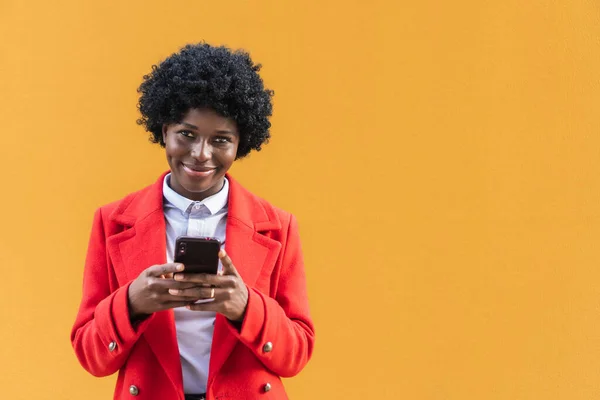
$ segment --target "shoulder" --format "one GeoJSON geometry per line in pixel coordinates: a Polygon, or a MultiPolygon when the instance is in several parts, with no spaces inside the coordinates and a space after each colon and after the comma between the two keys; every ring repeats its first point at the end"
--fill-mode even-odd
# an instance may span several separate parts
{"type": "Polygon", "coordinates": [[[104,219],[107,218],[118,222],[127,224],[145,216],[152,212],[162,208],[162,198],[163,194],[162,187],[165,174],[164,173],[154,183],[136,191],[132,192],[120,199],[101,206],[97,209],[96,213],[104,219]]]}
{"type": "Polygon", "coordinates": [[[145,187],[136,191],[130,193],[120,199],[111,202],[103,205],[98,208],[102,213],[104,215],[112,214],[113,212],[118,210],[127,208],[130,204],[136,200],[147,197],[152,194],[155,184],[153,184],[145,187]]]}
{"type": "Polygon", "coordinates": [[[270,210],[272,215],[275,215],[280,222],[283,228],[287,228],[290,224],[293,219],[295,219],[294,215],[290,212],[279,207],[274,205],[268,201],[260,197],[256,196],[258,201],[260,201],[265,208],[270,210]]]}
{"type": "Polygon", "coordinates": [[[243,215],[255,222],[262,222],[266,220],[273,222],[277,221],[285,231],[294,218],[292,213],[275,205],[263,198],[251,192],[230,176],[228,176],[230,184],[230,203],[234,207],[236,215],[243,215]]]}

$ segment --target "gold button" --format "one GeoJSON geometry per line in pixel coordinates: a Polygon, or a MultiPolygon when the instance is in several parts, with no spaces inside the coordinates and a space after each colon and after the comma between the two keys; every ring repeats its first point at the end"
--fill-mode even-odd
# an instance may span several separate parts
{"type": "Polygon", "coordinates": [[[108,348],[110,352],[112,352],[116,349],[117,345],[115,341],[111,341],[109,344],[108,348]]]}
{"type": "Polygon", "coordinates": [[[135,385],[131,385],[129,388],[129,391],[132,396],[137,396],[139,394],[139,390],[135,385]]]}
{"type": "Polygon", "coordinates": [[[263,352],[267,353],[272,351],[273,347],[273,344],[270,342],[268,342],[264,344],[263,348],[263,352]]]}
{"type": "Polygon", "coordinates": [[[270,391],[272,387],[270,383],[266,383],[264,386],[264,391],[266,392],[270,391]]]}

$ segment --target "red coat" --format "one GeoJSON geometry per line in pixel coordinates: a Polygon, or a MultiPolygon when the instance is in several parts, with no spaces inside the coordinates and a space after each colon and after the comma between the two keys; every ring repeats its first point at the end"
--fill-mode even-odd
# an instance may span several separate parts
{"type": "MultiPolygon", "coordinates": [[[[309,313],[303,262],[297,225],[294,217],[250,193],[229,176],[230,188],[226,233],[226,250],[249,290],[247,310],[240,332],[219,313],[216,318],[207,386],[207,399],[287,399],[280,377],[289,377],[299,373],[311,357],[314,341],[314,329],[309,313]]],[[[128,308],[128,286],[148,266],[166,263],[166,239],[162,188],[163,176],[156,183],[121,200],[98,209],[95,214],[85,267],[82,300],[71,335],[72,345],[82,366],[94,376],[106,376],[119,371],[114,398],[119,399],[145,399],[170,400],[183,399],[182,373],[172,310],[155,313],[135,328],[130,324],[128,308]]]]}

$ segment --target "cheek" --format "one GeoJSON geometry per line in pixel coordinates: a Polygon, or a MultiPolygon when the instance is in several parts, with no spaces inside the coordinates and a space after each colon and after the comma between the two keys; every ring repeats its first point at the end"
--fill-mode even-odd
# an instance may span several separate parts
{"type": "Polygon", "coordinates": [[[167,141],[166,143],[165,150],[168,157],[175,158],[180,156],[185,153],[185,148],[184,150],[183,146],[179,145],[176,140],[170,139],[172,140],[167,141]]]}
{"type": "Polygon", "coordinates": [[[166,146],[165,149],[166,156],[169,161],[174,157],[172,149],[168,146],[166,146]]]}
{"type": "Polygon", "coordinates": [[[239,143],[235,144],[230,151],[229,156],[231,160],[231,164],[232,163],[236,160],[237,154],[239,147],[239,143]]]}
{"type": "Polygon", "coordinates": [[[224,161],[228,166],[232,166],[231,165],[235,160],[237,152],[237,148],[236,148],[229,151],[228,152],[224,161]]]}

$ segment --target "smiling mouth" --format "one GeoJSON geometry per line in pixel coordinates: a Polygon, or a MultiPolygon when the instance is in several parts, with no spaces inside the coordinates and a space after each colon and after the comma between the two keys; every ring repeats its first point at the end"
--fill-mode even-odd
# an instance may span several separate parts
{"type": "Polygon", "coordinates": [[[197,166],[185,164],[182,163],[184,166],[193,171],[200,172],[208,172],[216,169],[216,168],[200,166],[197,166]]]}
{"type": "Polygon", "coordinates": [[[210,175],[215,172],[216,168],[210,168],[197,166],[193,166],[187,165],[182,163],[183,168],[186,173],[194,177],[205,177],[210,175]]]}

